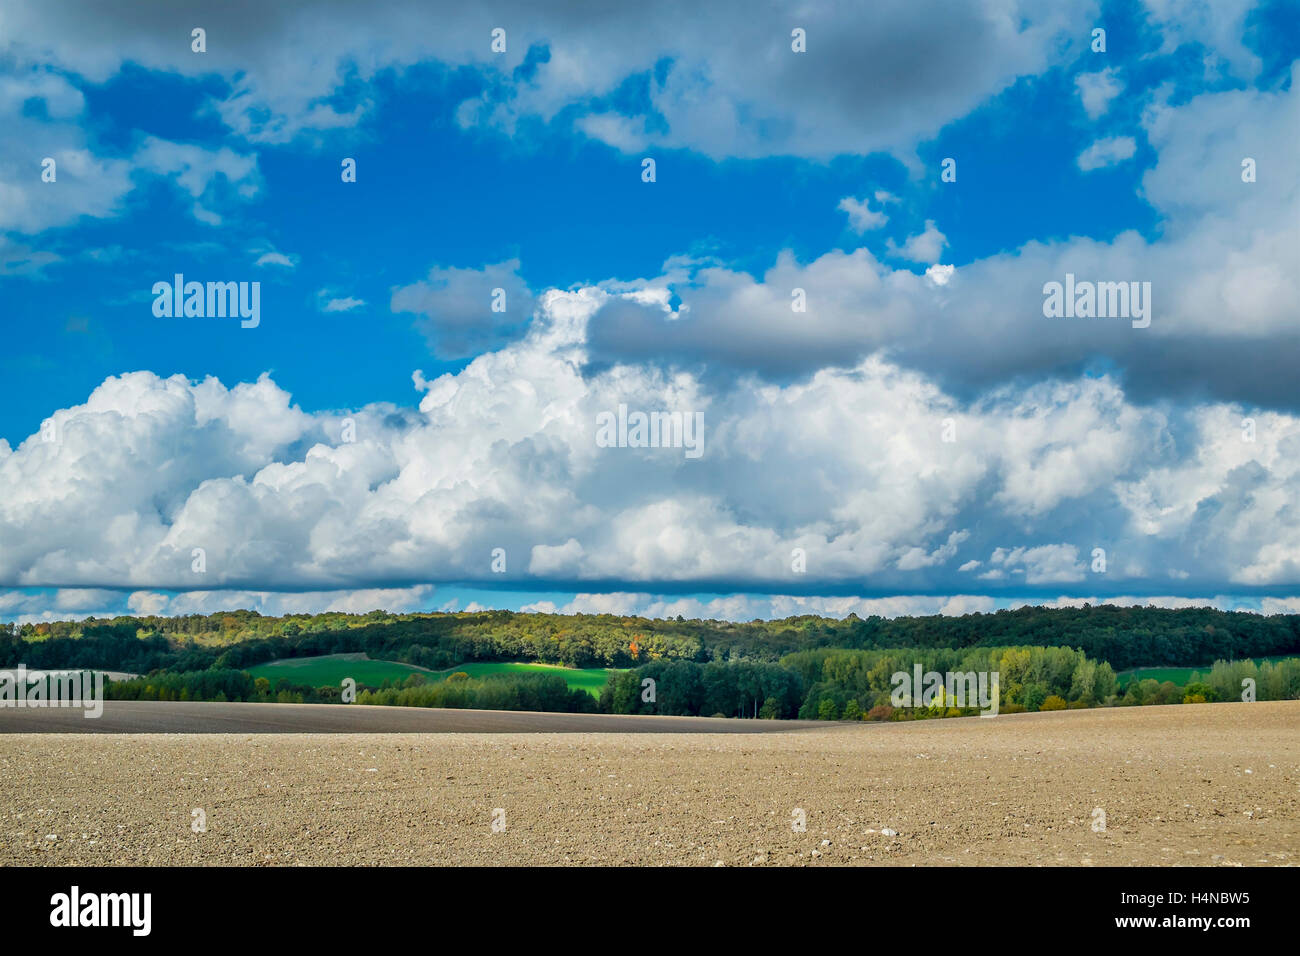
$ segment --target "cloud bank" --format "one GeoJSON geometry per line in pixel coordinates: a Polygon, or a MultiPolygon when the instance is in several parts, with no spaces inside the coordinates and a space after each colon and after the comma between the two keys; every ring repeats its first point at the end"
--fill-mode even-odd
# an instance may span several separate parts
{"type": "Polygon", "coordinates": [[[109,378],[81,405],[54,413],[45,429],[13,449],[0,441],[0,587],[304,590],[405,587],[418,582],[461,581],[555,587],[635,582],[639,589],[716,582],[720,589],[782,592],[811,588],[966,593],[1046,588],[1071,593],[1200,593],[1295,586],[1300,574],[1300,419],[1213,402],[1191,407],[1134,404],[1107,375],[993,391],[962,402],[924,376],[876,356],[784,386],[751,378],[720,389],[687,372],[624,363],[590,370],[588,325],[615,298],[651,304],[656,290],[620,294],[589,288],[546,294],[525,338],[431,381],[414,376],[423,396],[417,410],[378,405],[341,413],[304,413],[269,376],[237,386],[136,372],[109,378]],[[598,447],[596,417],[621,405],[640,410],[704,414],[703,457],[690,460],[679,447],[598,447]],[[493,570],[494,549],[503,549],[504,571],[493,570]],[[1095,570],[1097,548],[1105,552],[1105,571],[1095,570]]]}

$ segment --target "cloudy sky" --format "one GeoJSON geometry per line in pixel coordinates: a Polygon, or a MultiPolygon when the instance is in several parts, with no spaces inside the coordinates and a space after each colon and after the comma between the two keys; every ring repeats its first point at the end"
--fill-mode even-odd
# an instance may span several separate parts
{"type": "Polygon", "coordinates": [[[528,608],[749,619],[800,613],[946,613],[1082,600],[1300,611],[1300,22],[1293,2],[822,2],[496,3],[490,12],[417,2],[96,4],[19,0],[0,9],[0,288],[6,344],[0,356],[0,619],[33,620],[131,612],[528,608]],[[155,282],[259,282],[260,319],[156,315],[155,282]],[[604,447],[597,422],[620,407],[701,419],[699,455],[678,447],[604,447]],[[1045,284],[1138,283],[1150,319],[1045,316],[1045,284]]]}

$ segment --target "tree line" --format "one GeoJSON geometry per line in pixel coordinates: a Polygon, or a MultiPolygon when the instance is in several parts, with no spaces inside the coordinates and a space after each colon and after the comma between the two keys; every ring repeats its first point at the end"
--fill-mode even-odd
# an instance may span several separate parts
{"type": "MultiPolygon", "coordinates": [[[[897,706],[895,674],[912,674],[915,668],[940,674],[998,674],[998,713],[1118,706],[1234,701],[1243,699],[1244,680],[1250,680],[1257,700],[1300,699],[1300,660],[1216,662],[1203,676],[1195,672],[1186,686],[1150,679],[1134,680],[1122,689],[1111,666],[1069,647],[1010,647],[972,649],[815,650],[790,654],[779,663],[656,661],[610,675],[598,698],[568,686],[562,675],[505,673],[473,678],[461,671],[437,681],[417,673],[373,687],[359,685],[356,704],[563,712],[822,720],[898,720],[964,716],[980,712],[987,702],[953,700],[941,693],[933,702],[908,698],[904,707],[897,706]]],[[[163,672],[107,684],[108,699],[180,701],[239,701],[293,703],[343,703],[341,687],[298,685],[283,677],[274,682],[230,667],[199,671],[163,672]]]]}
{"type": "MultiPolygon", "coordinates": [[[[458,671],[434,683],[415,673],[401,682],[385,681],[380,687],[357,686],[356,704],[584,713],[597,711],[597,700],[586,691],[570,689],[562,676],[553,674],[492,673],[477,679],[458,671]]],[[[246,671],[221,668],[202,671],[160,672],[135,678],[106,682],[105,695],[108,700],[130,700],[301,703],[344,703],[341,686],[312,687],[281,678],[273,683],[265,677],[255,678],[246,671]]]]}
{"type": "Polygon", "coordinates": [[[247,667],[281,658],[355,652],[438,670],[471,661],[528,660],[578,667],[629,668],[656,661],[777,663],[788,654],[821,649],[966,649],[1017,646],[1072,647],[1118,671],[1149,666],[1209,666],[1213,661],[1300,654],[1300,615],[1262,615],[1205,608],[1174,609],[1085,605],[1079,608],[1032,607],[957,616],[880,617],[833,619],[809,615],[769,621],[664,620],[612,615],[564,615],[500,611],[418,614],[371,613],[263,616],[248,610],[176,617],[123,616],[107,620],[45,622],[0,628],[0,666],[93,667],[141,673],[247,667]]]}

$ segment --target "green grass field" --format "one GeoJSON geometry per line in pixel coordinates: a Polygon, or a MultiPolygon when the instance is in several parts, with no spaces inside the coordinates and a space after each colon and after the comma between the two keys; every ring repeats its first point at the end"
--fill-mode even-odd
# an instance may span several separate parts
{"type": "Polygon", "coordinates": [[[340,685],[345,678],[351,677],[360,684],[378,686],[385,680],[403,680],[411,674],[419,672],[433,679],[430,671],[398,662],[370,660],[363,652],[309,657],[281,659],[247,668],[254,678],[265,677],[274,685],[280,678],[286,678],[293,684],[315,687],[340,685]]]}
{"type": "Polygon", "coordinates": [[[378,686],[386,680],[403,680],[413,673],[423,674],[430,682],[441,680],[451,673],[464,672],[475,679],[494,673],[556,673],[564,677],[570,688],[581,689],[597,697],[611,671],[601,668],[576,669],[535,663],[497,662],[471,662],[436,672],[398,662],[371,660],[363,652],[277,660],[247,668],[254,678],[265,676],[273,685],[282,677],[294,684],[315,687],[340,685],[349,676],[362,685],[378,686]]]}
{"type": "MultiPolygon", "coordinates": [[[[1120,672],[1116,675],[1119,687],[1125,687],[1132,680],[1154,679],[1160,682],[1170,681],[1181,687],[1189,683],[1193,674],[1198,672],[1203,679],[1209,674],[1212,665],[1208,664],[1200,667],[1161,667],[1139,668],[1120,672]]],[[[1294,658],[1296,655],[1281,655],[1277,656],[1252,658],[1257,665],[1267,661],[1278,661],[1294,658]]]]}

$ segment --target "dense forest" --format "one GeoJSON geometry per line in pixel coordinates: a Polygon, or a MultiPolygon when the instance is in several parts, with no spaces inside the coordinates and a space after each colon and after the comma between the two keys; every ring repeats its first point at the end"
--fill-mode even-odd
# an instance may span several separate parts
{"type": "MultiPolygon", "coordinates": [[[[1122,692],[1112,669],[1070,648],[1017,647],[962,651],[941,650],[815,651],[792,654],[780,663],[655,661],[630,670],[612,672],[598,700],[585,691],[571,688],[559,673],[497,673],[476,679],[461,671],[435,681],[418,672],[401,681],[359,690],[357,704],[516,710],[831,720],[907,720],[971,715],[983,711],[989,702],[953,700],[941,691],[931,702],[909,700],[895,707],[893,676],[917,666],[937,674],[999,674],[998,713],[1121,705],[1197,703],[1241,700],[1244,678],[1254,681],[1258,700],[1300,699],[1300,658],[1275,662],[1221,661],[1183,686],[1151,679],[1132,680],[1122,692]]],[[[240,670],[216,668],[202,671],[162,672],[107,684],[108,699],[180,701],[198,700],[297,703],[342,703],[341,687],[296,685],[284,677],[273,683],[240,670]]]]}
{"type": "Polygon", "coordinates": [[[748,622],[665,620],[607,615],[565,615],[491,611],[472,613],[398,614],[376,611],[361,615],[334,613],[265,617],[249,610],[176,617],[133,617],[0,627],[0,666],[93,667],[133,672],[205,670],[214,667],[239,669],[278,658],[361,651],[373,657],[441,670],[468,661],[528,660],[582,667],[633,667],[648,661],[776,663],[790,653],[822,649],[961,649],[1018,646],[1071,647],[1117,671],[1150,666],[1209,666],[1213,661],[1300,653],[1300,615],[1261,615],[1204,608],[1178,609],[1086,605],[1077,609],[1033,607],[956,616],[833,619],[815,616],[748,622]]]}
{"type": "Polygon", "coordinates": [[[0,626],[0,668],[97,668],[143,675],[109,684],[112,699],[339,702],[340,688],[303,686],[253,677],[244,669],[270,660],[362,651],[373,659],[397,661],[441,671],[472,661],[526,661],[616,669],[598,700],[556,675],[495,674],[477,678],[458,672],[440,681],[416,674],[399,683],[359,688],[357,703],[492,709],[822,719],[912,719],[977,713],[943,698],[931,705],[895,708],[890,677],[920,664],[925,671],[999,673],[1001,712],[1129,704],[1158,704],[1240,699],[1243,677],[1257,681],[1259,699],[1300,698],[1300,661],[1254,664],[1247,659],[1300,653],[1300,615],[1265,616],[1207,609],[1085,607],[1060,609],[1036,607],[957,617],[849,618],[841,620],[810,616],[744,623],[494,611],[473,613],[262,616],[248,611],[178,617],[136,617],[0,626]],[[1205,667],[1207,676],[1184,687],[1147,678],[1120,689],[1115,672],[1141,666],[1205,667]]]}
{"type": "Polygon", "coordinates": [[[895,707],[893,675],[910,672],[918,663],[923,671],[941,674],[999,674],[998,712],[1007,713],[1116,705],[1196,703],[1241,700],[1243,677],[1255,680],[1258,700],[1300,699],[1300,659],[1272,662],[1219,662],[1184,687],[1151,679],[1132,682],[1122,694],[1111,666],[1066,647],[1009,647],[972,650],[816,650],[789,655],[780,665],[656,662],[611,676],[599,702],[601,711],[614,713],[848,720],[899,720],[972,715],[982,710],[974,701],[957,702],[940,693],[929,705],[895,707]],[[646,700],[645,680],[653,680],[654,700],[646,700]]]}

